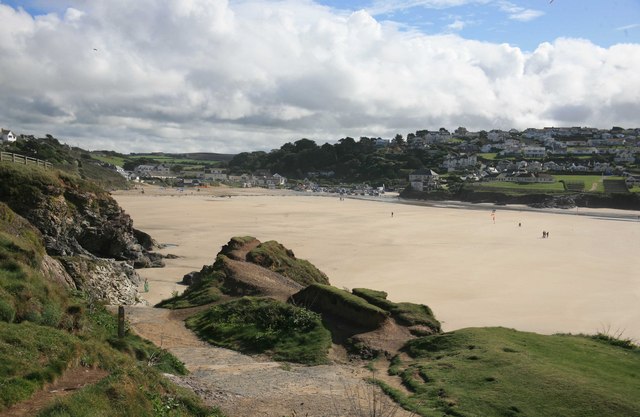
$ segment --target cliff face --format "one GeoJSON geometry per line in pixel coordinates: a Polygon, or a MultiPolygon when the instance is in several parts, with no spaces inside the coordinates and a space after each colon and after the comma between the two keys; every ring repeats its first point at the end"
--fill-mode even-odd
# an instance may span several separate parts
{"type": "Polygon", "coordinates": [[[136,302],[139,277],[133,267],[163,266],[159,256],[148,252],[143,245],[149,247],[148,239],[141,244],[136,236],[145,236],[134,230],[132,220],[106,192],[93,184],[67,174],[12,164],[0,164],[0,201],[4,202],[15,212],[26,219],[41,232],[47,254],[62,261],[65,270],[71,277],[75,287],[101,299],[114,303],[132,304],[136,302]]]}

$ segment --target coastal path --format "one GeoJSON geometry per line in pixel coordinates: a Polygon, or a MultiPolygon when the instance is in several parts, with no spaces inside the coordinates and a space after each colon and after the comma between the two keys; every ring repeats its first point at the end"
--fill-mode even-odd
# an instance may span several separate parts
{"type": "MultiPolygon", "coordinates": [[[[213,346],[198,339],[184,324],[183,320],[197,310],[170,310],[139,306],[127,306],[126,316],[132,329],[142,337],[169,351],[182,361],[190,372],[188,376],[165,375],[175,383],[192,390],[209,405],[218,407],[230,417],[289,416],[327,417],[356,415],[369,407],[368,402],[374,394],[379,400],[388,401],[387,408],[396,407],[378,388],[364,382],[364,378],[370,377],[371,373],[362,363],[352,364],[347,361],[325,365],[309,366],[273,361],[264,356],[249,356],[230,350],[213,346]]],[[[399,408],[386,416],[407,417],[413,415],[399,408]]]]}

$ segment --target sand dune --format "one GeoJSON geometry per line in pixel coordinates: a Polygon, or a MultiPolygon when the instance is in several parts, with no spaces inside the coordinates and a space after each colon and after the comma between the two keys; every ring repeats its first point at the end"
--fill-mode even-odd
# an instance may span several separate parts
{"type": "Polygon", "coordinates": [[[148,189],[144,195],[138,191],[115,193],[114,197],[134,220],[134,226],[149,233],[159,242],[171,244],[163,253],[174,253],[182,258],[167,261],[167,268],[140,271],[150,282],[149,302],[154,303],[184,288],[178,283],[184,274],[211,263],[223,244],[232,236],[251,235],[263,241],[276,240],[293,250],[298,257],[309,260],[328,275],[333,285],[346,288],[367,287],[388,291],[390,300],[428,303],[447,330],[473,326],[502,326],[548,334],[557,332],[592,333],[606,329],[640,341],[640,212],[618,212],[611,210],[574,210],[558,213],[497,208],[494,222],[491,215],[493,207],[441,208],[317,196],[312,194],[254,195],[264,193],[257,190],[213,189],[192,194],[148,189]],[[542,230],[550,231],[549,239],[542,239],[542,230]],[[216,195],[237,194],[231,198],[216,195]],[[623,215],[619,219],[608,215],[623,215]]]}

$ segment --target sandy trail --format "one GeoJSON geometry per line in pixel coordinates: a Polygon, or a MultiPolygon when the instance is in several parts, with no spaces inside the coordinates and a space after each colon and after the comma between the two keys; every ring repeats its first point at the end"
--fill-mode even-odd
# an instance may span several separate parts
{"type": "MultiPolygon", "coordinates": [[[[337,364],[310,367],[275,362],[261,356],[248,356],[227,349],[217,348],[201,341],[186,328],[182,319],[188,314],[147,307],[126,307],[126,315],[134,331],[143,337],[168,350],[184,363],[190,373],[188,377],[167,376],[177,384],[191,389],[210,405],[219,407],[230,417],[279,416],[289,416],[294,415],[314,417],[345,416],[350,409],[350,401],[347,392],[375,392],[380,395],[380,391],[363,383],[363,378],[371,375],[361,365],[337,364]]],[[[400,410],[395,417],[406,417],[410,414],[400,410]]]]}
{"type": "MultiPolygon", "coordinates": [[[[167,268],[139,271],[151,283],[151,291],[145,296],[154,303],[183,288],[178,283],[184,274],[212,263],[217,252],[232,236],[251,235],[263,241],[276,240],[293,250],[298,258],[307,259],[327,274],[333,285],[346,288],[365,287],[388,291],[390,300],[428,303],[447,330],[475,326],[502,326],[548,334],[557,332],[592,333],[607,328],[624,331],[624,336],[640,339],[640,280],[637,258],[640,251],[640,212],[577,209],[555,212],[497,209],[495,224],[489,206],[475,206],[471,209],[419,206],[317,196],[310,193],[303,195],[238,195],[231,198],[202,194],[171,196],[172,190],[165,190],[162,196],[148,191],[144,194],[124,192],[113,196],[134,220],[134,225],[163,243],[174,244],[162,252],[180,255],[179,259],[167,261],[167,268]],[[550,239],[541,239],[543,229],[550,232],[550,239]]],[[[234,190],[239,193],[257,193],[261,190],[234,190]]],[[[217,193],[230,193],[227,188],[217,193]]]]}

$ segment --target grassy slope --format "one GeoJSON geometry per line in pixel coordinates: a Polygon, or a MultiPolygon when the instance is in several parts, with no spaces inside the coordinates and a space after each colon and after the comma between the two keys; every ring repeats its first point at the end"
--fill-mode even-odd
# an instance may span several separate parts
{"type": "Polygon", "coordinates": [[[111,376],[98,384],[67,397],[52,411],[42,412],[48,416],[80,416],[93,415],[126,416],[130,415],[143,416],[173,415],[192,416],[218,415],[217,411],[206,408],[194,397],[163,381],[159,371],[180,374],[186,373],[184,366],[167,352],[131,334],[122,339],[116,338],[117,326],[115,318],[99,305],[88,305],[80,294],[71,293],[60,285],[46,280],[39,270],[45,253],[39,232],[5,205],[0,202],[0,388],[0,411],[31,396],[47,382],[51,382],[71,366],[96,366],[111,372],[111,376]]]}
{"type": "Polygon", "coordinates": [[[395,303],[388,300],[386,292],[362,288],[353,288],[352,293],[366,300],[366,301],[391,313],[392,317],[399,323],[406,326],[412,326],[421,325],[429,327],[432,331],[436,333],[441,331],[441,326],[439,321],[435,317],[431,309],[425,305],[405,302],[399,303],[395,303]]]}
{"type": "Polygon", "coordinates": [[[224,261],[223,259],[224,255],[219,255],[213,265],[204,267],[199,273],[199,281],[189,286],[183,293],[157,303],[156,307],[174,309],[187,308],[209,304],[217,301],[221,299],[223,293],[221,288],[226,274],[223,265],[224,261]]]}
{"type": "Polygon", "coordinates": [[[57,168],[96,182],[106,188],[127,188],[127,182],[121,175],[114,171],[102,166],[102,161],[92,157],[90,152],[84,150],[59,143],[55,138],[42,138],[38,139],[20,140],[11,144],[6,147],[6,151],[28,156],[50,162],[57,168]]]}
{"type": "Polygon", "coordinates": [[[621,348],[587,337],[559,335],[547,336],[501,328],[470,328],[444,334],[425,337],[409,342],[406,350],[414,358],[404,363],[396,363],[392,371],[402,376],[404,383],[415,392],[408,398],[395,392],[399,399],[425,416],[446,414],[462,416],[595,416],[640,416],[640,351],[621,348]]]}
{"type": "Polygon", "coordinates": [[[202,338],[216,345],[248,353],[269,353],[275,359],[310,364],[319,364],[327,361],[327,353],[331,343],[330,333],[323,326],[319,315],[308,310],[270,299],[245,297],[220,304],[189,318],[186,325],[193,330],[202,338]]]}
{"type": "Polygon", "coordinates": [[[36,323],[54,326],[64,325],[69,328],[73,328],[73,316],[64,312],[71,303],[68,293],[58,286],[44,280],[38,271],[44,255],[44,247],[42,246],[40,233],[25,220],[13,212],[4,203],[0,203],[0,321],[11,322],[28,320],[36,323]]]}
{"type": "Polygon", "coordinates": [[[247,255],[247,261],[257,264],[270,269],[303,285],[308,285],[314,283],[325,284],[329,284],[328,277],[309,262],[305,260],[297,259],[294,255],[292,251],[275,241],[267,241],[250,251],[247,255]]]}

